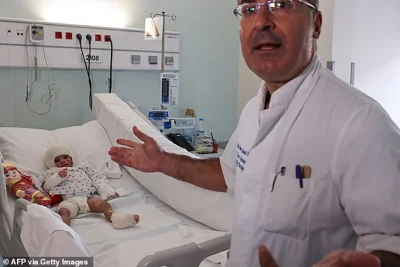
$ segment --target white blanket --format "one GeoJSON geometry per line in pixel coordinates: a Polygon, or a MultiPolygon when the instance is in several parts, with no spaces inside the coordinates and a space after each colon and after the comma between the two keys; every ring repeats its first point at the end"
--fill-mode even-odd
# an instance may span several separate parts
{"type": "Polygon", "coordinates": [[[92,253],[86,244],[76,232],[64,223],[59,215],[47,208],[36,204],[32,204],[27,206],[27,212],[24,217],[21,232],[21,239],[27,252],[30,257],[92,257],[92,253]]]}
{"type": "MultiPolygon", "coordinates": [[[[145,195],[140,191],[134,191],[127,196],[109,201],[114,210],[132,213],[140,215],[140,223],[134,227],[122,230],[117,230],[112,227],[111,223],[107,222],[102,214],[90,214],[72,221],[71,226],[82,238],[90,248],[95,256],[95,260],[99,267],[106,266],[135,266],[146,256],[155,252],[192,243],[200,243],[220,236],[226,234],[222,232],[200,229],[192,227],[173,217],[166,215],[154,206],[147,203],[145,195]]],[[[224,253],[210,258],[209,262],[221,262],[226,255],[224,253]]]]}
{"type": "MultiPolygon", "coordinates": [[[[30,257],[65,257],[69,256],[78,257],[94,257],[95,267],[116,266],[135,266],[146,256],[155,252],[192,243],[200,243],[224,235],[224,232],[213,231],[191,226],[181,220],[163,213],[155,206],[149,203],[147,195],[139,189],[127,190],[121,188],[116,188],[122,197],[109,201],[114,210],[138,214],[141,219],[139,224],[131,228],[120,230],[114,229],[111,223],[106,220],[103,214],[97,214],[93,213],[80,215],[77,219],[73,219],[71,225],[72,229],[63,223],[60,216],[47,208],[34,204],[28,206],[28,211],[24,217],[24,222],[21,234],[21,238],[30,257]]],[[[201,266],[222,266],[214,264],[224,262],[227,253],[221,253],[206,260],[201,266]]]]}

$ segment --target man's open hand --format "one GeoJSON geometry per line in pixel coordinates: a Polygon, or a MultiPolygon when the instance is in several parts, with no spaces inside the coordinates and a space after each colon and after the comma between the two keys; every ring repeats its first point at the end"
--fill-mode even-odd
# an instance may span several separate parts
{"type": "Polygon", "coordinates": [[[265,246],[260,246],[258,250],[259,252],[259,262],[261,267],[278,267],[278,266],[273,256],[272,255],[265,246]]]}
{"type": "Polygon", "coordinates": [[[143,143],[139,143],[131,140],[123,139],[118,139],[116,142],[124,147],[112,147],[108,153],[113,161],[117,163],[125,166],[130,167],[143,172],[158,172],[160,169],[160,165],[162,165],[161,159],[162,151],[154,139],[148,136],[144,133],[140,131],[137,127],[133,127],[133,134],[143,143]]]}
{"type": "Polygon", "coordinates": [[[366,253],[358,251],[346,250],[336,251],[329,254],[320,262],[312,267],[381,267],[380,260],[376,256],[366,253]]]}
{"type": "MultiPolygon", "coordinates": [[[[366,253],[358,251],[346,250],[336,251],[329,254],[320,262],[311,267],[381,267],[380,260],[376,256],[366,253]]],[[[259,259],[260,267],[279,267],[272,255],[265,246],[259,246],[259,259]]]]}

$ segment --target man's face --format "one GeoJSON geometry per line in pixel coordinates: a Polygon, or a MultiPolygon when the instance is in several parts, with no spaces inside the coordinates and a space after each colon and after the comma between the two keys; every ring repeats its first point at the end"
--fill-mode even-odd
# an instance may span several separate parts
{"type": "MultiPolygon", "coordinates": [[[[286,82],[292,79],[302,71],[310,61],[316,49],[316,43],[315,39],[319,38],[322,22],[322,15],[318,12],[312,12],[309,6],[299,2],[295,2],[295,9],[288,14],[271,12],[267,6],[262,6],[259,11],[251,14],[244,15],[241,20],[240,29],[240,34],[243,56],[249,68],[264,81],[271,82],[286,82]]],[[[253,2],[263,3],[266,1],[239,0],[239,4],[253,2]]]]}

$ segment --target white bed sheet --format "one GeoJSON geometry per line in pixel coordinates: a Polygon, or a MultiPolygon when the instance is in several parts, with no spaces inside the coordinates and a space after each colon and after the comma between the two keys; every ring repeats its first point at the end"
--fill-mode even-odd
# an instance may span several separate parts
{"type": "Polygon", "coordinates": [[[121,169],[123,175],[121,179],[110,179],[110,184],[115,187],[119,187],[128,188],[135,191],[141,192],[146,199],[146,202],[149,204],[155,205],[159,210],[167,215],[172,216],[193,227],[206,230],[212,230],[209,227],[201,223],[197,222],[178,212],[174,209],[167,205],[150,192],[145,188],[136,180],[132,176],[123,166],[121,169]]]}
{"type": "MultiPolygon", "coordinates": [[[[114,230],[110,223],[106,222],[102,216],[91,215],[90,217],[83,220],[75,220],[72,227],[85,241],[93,252],[97,262],[101,266],[135,266],[143,257],[152,253],[158,251],[187,244],[192,242],[199,243],[215,238],[224,234],[213,230],[180,214],[162,202],[142,186],[123,168],[122,172],[124,176],[120,179],[114,179],[110,180],[112,186],[123,194],[130,193],[120,199],[110,200],[111,205],[117,210],[128,212],[137,212],[141,217],[141,221],[139,225],[135,227],[123,230],[114,230]],[[105,230],[99,235],[100,228],[105,230]],[[128,187],[130,192],[125,191],[128,187]],[[92,227],[96,224],[96,228],[92,227]]],[[[208,261],[204,261],[201,266],[207,267],[222,266],[208,261]]],[[[221,254],[217,259],[224,257],[221,254]]]]}
{"type": "MultiPolygon", "coordinates": [[[[122,168],[122,178],[118,179],[109,179],[112,186],[123,196],[119,199],[110,200],[110,203],[116,211],[135,212],[141,216],[141,220],[139,225],[134,227],[122,230],[115,230],[110,223],[105,220],[103,215],[99,214],[95,214],[81,215],[78,219],[72,220],[71,226],[82,238],[93,252],[99,267],[112,266],[136,266],[139,261],[144,257],[154,252],[195,242],[200,243],[220,236],[226,233],[214,231],[208,227],[189,218],[179,213],[161,201],[142,186],[133,178],[125,168],[122,168]]],[[[224,258],[225,254],[221,253],[211,259],[213,262],[207,260],[202,263],[200,267],[221,267],[221,264],[214,263],[224,258]]],[[[9,193],[9,202],[11,211],[14,212],[15,198],[9,193]]]]}

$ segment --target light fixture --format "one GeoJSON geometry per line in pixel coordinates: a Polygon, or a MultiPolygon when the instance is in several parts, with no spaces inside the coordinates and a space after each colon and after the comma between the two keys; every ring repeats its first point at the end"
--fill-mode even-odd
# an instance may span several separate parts
{"type": "Polygon", "coordinates": [[[124,14],[123,9],[118,7],[116,3],[108,2],[107,3],[94,0],[66,0],[64,1],[46,1],[43,5],[43,11],[42,16],[45,21],[59,23],[73,24],[93,26],[114,27],[126,27],[126,14],[124,14]]]}

